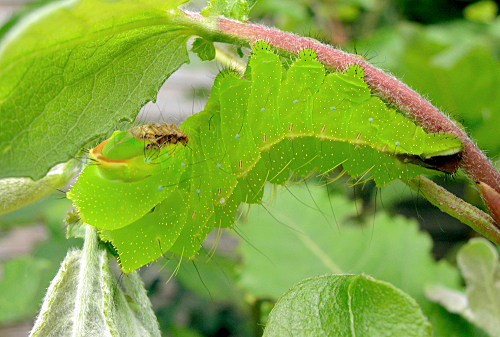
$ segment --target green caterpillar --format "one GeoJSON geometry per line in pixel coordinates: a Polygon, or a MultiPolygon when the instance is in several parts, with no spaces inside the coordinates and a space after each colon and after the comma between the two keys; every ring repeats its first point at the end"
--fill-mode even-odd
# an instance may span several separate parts
{"type": "Polygon", "coordinates": [[[245,79],[230,70],[221,71],[216,78],[204,111],[190,117],[181,126],[181,131],[172,126],[152,126],[116,133],[91,151],[91,157],[97,164],[85,168],[68,194],[78,210],[83,221],[101,230],[101,238],[112,242],[118,252],[123,271],[128,272],[153,261],[168,251],[191,259],[196,255],[204,238],[214,228],[224,228],[232,226],[240,202],[261,203],[264,183],[285,184],[291,172],[303,176],[314,170],[326,173],[341,163],[351,177],[370,172],[377,185],[381,186],[399,177],[410,178],[419,174],[440,171],[455,172],[464,146],[460,139],[448,134],[429,134],[373,96],[364,81],[363,67],[352,65],[343,73],[335,72],[327,74],[311,49],[304,50],[286,72],[279,58],[264,41],[255,43],[245,79]]]}

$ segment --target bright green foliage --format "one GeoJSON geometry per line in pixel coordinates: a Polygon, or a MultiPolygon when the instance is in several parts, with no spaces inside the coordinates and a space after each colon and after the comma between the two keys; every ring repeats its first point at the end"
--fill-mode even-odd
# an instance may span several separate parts
{"type": "Polygon", "coordinates": [[[500,268],[498,254],[498,250],[488,241],[482,238],[476,238],[471,240],[461,248],[457,255],[457,262],[466,283],[466,294],[453,289],[438,287],[431,289],[427,292],[429,298],[441,304],[448,310],[453,313],[457,313],[486,331],[490,336],[495,337],[500,336],[500,268]]]}
{"type": "Polygon", "coordinates": [[[247,0],[210,0],[206,8],[201,11],[202,16],[206,16],[221,15],[230,18],[241,21],[247,21],[250,7],[247,0]]]}
{"type": "Polygon", "coordinates": [[[184,63],[188,62],[187,52],[185,44],[191,33],[185,27],[171,24],[169,11],[174,10],[186,0],[165,1],[161,0],[82,0],[78,1],[55,1],[28,14],[1,37],[0,44],[0,116],[0,178],[28,176],[36,180],[42,177],[55,165],[69,160],[87,143],[107,133],[118,121],[133,120],[138,110],[148,101],[155,100],[157,91],[167,78],[184,63]]]}
{"type": "Polygon", "coordinates": [[[276,304],[270,315],[263,336],[331,336],[354,337],[385,336],[413,336],[417,337],[432,336],[432,330],[430,324],[414,300],[402,291],[389,284],[364,275],[327,275],[300,282],[290,289],[276,304]]]}
{"type": "MultiPolygon", "coordinates": [[[[246,239],[239,247],[243,257],[239,285],[254,298],[276,300],[296,283],[306,278],[328,274],[367,274],[379,280],[388,282],[404,291],[414,298],[433,325],[434,336],[439,337],[455,336],[460,337],[479,336],[468,322],[456,315],[451,314],[426,298],[425,289],[437,285],[456,290],[461,288],[460,272],[444,259],[436,263],[431,253],[433,242],[428,234],[419,230],[418,222],[400,216],[391,217],[378,207],[380,198],[377,198],[377,213],[375,217],[368,216],[360,223],[354,220],[359,216],[359,208],[342,193],[328,194],[325,187],[310,182],[284,188],[267,186],[263,201],[264,207],[253,205],[249,217],[243,216],[239,226],[246,239]]],[[[391,185],[381,189],[382,200],[381,205],[386,206],[390,203],[386,197],[398,187],[391,185]]],[[[340,186],[344,190],[343,184],[330,182],[330,190],[340,186]]]]}
{"type": "Polygon", "coordinates": [[[29,178],[6,178],[0,180],[0,214],[7,213],[34,202],[53,192],[55,188],[62,188],[70,181],[80,168],[80,163],[76,160],[72,160],[66,163],[56,166],[44,177],[38,181],[34,181],[29,178]]]}
{"type": "MultiPolygon", "coordinates": [[[[127,272],[139,267],[162,252],[170,251],[190,259],[196,254],[204,238],[213,227],[229,227],[233,222],[237,207],[241,202],[260,203],[266,181],[283,184],[292,173],[303,176],[314,170],[326,172],[341,164],[353,177],[370,171],[378,187],[399,177],[409,178],[429,171],[419,166],[405,164],[402,160],[418,158],[423,165],[428,158],[457,154],[463,150],[459,139],[447,134],[428,134],[374,97],[363,80],[364,72],[360,66],[352,66],[343,73],[325,74],[325,69],[317,60],[314,50],[304,49],[283,78],[281,62],[265,42],[257,42],[250,64],[252,81],[242,77],[231,71],[223,71],[216,77],[212,93],[204,111],[187,119],[181,126],[182,131],[188,135],[189,143],[184,147],[179,144],[156,148],[157,154],[137,155],[139,167],[153,157],[151,175],[139,181],[120,179],[110,179],[122,174],[120,167],[90,165],[81,175],[68,196],[77,207],[84,222],[109,231],[105,235],[115,246],[130,247],[124,250],[118,249],[123,270],[127,272]],[[169,221],[155,207],[177,190],[181,197],[175,202],[174,230],[145,234],[142,227],[135,222],[144,216],[157,218],[159,227],[170,227],[169,221]],[[131,240],[114,238],[113,231],[123,227],[128,230],[131,240]],[[185,212],[180,212],[180,202],[186,203],[185,212]],[[183,223],[182,232],[178,234],[177,225],[183,223]]],[[[139,154],[133,140],[127,139],[123,144],[133,156],[139,154]]],[[[117,147],[112,150],[121,158],[127,157],[117,147]]],[[[173,210],[162,202],[162,208],[173,210]]]]}
{"type": "Polygon", "coordinates": [[[114,276],[110,266],[106,250],[99,247],[98,238],[94,228],[87,226],[84,249],[69,251],[58,272],[48,288],[44,301],[30,336],[35,337],[66,336],[133,336],[156,337],[161,335],[158,325],[142,282],[136,273],[131,273],[122,278],[119,283],[114,276]]]}
{"type": "Polygon", "coordinates": [[[473,322],[486,331],[492,336],[500,336],[500,270],[498,254],[498,250],[488,241],[482,238],[477,238],[469,241],[467,245],[460,250],[457,256],[457,262],[467,285],[467,295],[468,307],[471,317],[467,317],[473,322]]]}
{"type": "Polygon", "coordinates": [[[216,54],[215,48],[213,44],[213,42],[206,40],[202,38],[196,38],[193,42],[191,51],[197,54],[202,61],[209,61],[214,59],[216,54]]]}
{"type": "Polygon", "coordinates": [[[3,275],[0,281],[0,292],[2,296],[0,300],[0,324],[12,323],[16,321],[31,316],[39,307],[39,302],[52,275],[45,275],[53,269],[50,261],[45,259],[28,257],[24,256],[7,261],[2,264],[3,275]],[[39,282],[43,280],[47,282],[39,282]]]}
{"type": "Polygon", "coordinates": [[[464,17],[469,20],[474,21],[485,23],[489,23],[493,21],[496,17],[498,13],[498,5],[496,2],[489,0],[482,0],[467,6],[464,11],[464,17]]]}
{"type": "MultiPolygon", "coordinates": [[[[32,248],[31,256],[23,255],[13,257],[9,260],[2,261],[0,268],[2,272],[0,280],[0,325],[8,325],[32,319],[35,313],[39,311],[41,302],[52,278],[57,272],[67,250],[76,248],[81,245],[81,240],[72,239],[68,240],[61,229],[61,220],[71,206],[71,202],[58,196],[54,195],[51,197],[45,198],[21,209],[0,216],[0,230],[7,235],[2,237],[4,243],[17,230],[11,227],[26,226],[30,228],[34,223],[45,224],[51,239],[44,240],[32,248]]],[[[9,259],[9,254],[2,256],[9,259]]],[[[3,249],[7,248],[3,244],[3,249]]]]}

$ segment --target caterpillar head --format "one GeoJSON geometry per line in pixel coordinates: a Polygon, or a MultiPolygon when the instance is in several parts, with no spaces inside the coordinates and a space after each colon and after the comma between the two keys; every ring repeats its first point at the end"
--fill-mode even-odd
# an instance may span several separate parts
{"type": "Polygon", "coordinates": [[[106,180],[118,182],[133,182],[140,181],[148,177],[161,171],[161,163],[160,158],[172,147],[180,143],[185,146],[188,142],[187,135],[182,132],[174,125],[162,123],[141,126],[125,131],[117,131],[108,139],[104,141],[90,151],[89,154],[91,160],[97,164],[99,173],[106,180]]]}

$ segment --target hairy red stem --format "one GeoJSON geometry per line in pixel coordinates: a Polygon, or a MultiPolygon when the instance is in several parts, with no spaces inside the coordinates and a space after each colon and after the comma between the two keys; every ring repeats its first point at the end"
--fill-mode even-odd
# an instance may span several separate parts
{"type": "Polygon", "coordinates": [[[491,216],[496,222],[500,224],[500,194],[498,193],[492,188],[488,185],[482,182],[478,182],[477,185],[478,188],[488,211],[491,216]]]}
{"type": "MultiPolygon", "coordinates": [[[[452,121],[429,102],[409,87],[395,78],[356,56],[323,44],[314,39],[298,36],[275,29],[252,23],[246,23],[221,18],[217,20],[217,30],[221,33],[236,41],[243,42],[249,42],[259,40],[264,40],[274,47],[293,53],[298,53],[305,48],[313,48],[318,55],[318,59],[326,66],[341,71],[345,70],[349,65],[358,64],[365,69],[365,80],[371,89],[387,101],[395,105],[404,113],[430,133],[445,132],[453,134],[461,138],[464,144],[464,152],[461,163],[461,168],[475,183],[484,182],[500,194],[500,175],[489,160],[467,135],[452,121]]],[[[184,13],[191,20],[203,20],[202,15],[191,13],[184,13]]]]}
{"type": "Polygon", "coordinates": [[[325,45],[313,39],[301,37],[274,29],[251,23],[242,23],[220,18],[217,27],[224,33],[250,40],[265,40],[271,45],[290,52],[297,53],[304,48],[312,48],[317,52],[318,58],[324,65],[342,71],[352,64],[359,64],[365,69],[365,79],[371,90],[377,93],[390,103],[394,104],[427,131],[432,133],[445,132],[453,134],[461,138],[464,144],[464,154],[462,159],[461,168],[476,182],[484,182],[500,193],[500,175],[485,155],[477,148],[469,137],[453,122],[430,103],[409,87],[388,74],[355,56],[325,45]]]}

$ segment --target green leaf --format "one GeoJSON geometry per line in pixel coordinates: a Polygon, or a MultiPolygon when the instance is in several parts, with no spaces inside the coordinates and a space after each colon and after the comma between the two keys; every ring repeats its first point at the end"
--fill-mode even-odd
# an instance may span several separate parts
{"type": "Polygon", "coordinates": [[[246,0],[210,0],[207,6],[200,12],[204,16],[215,16],[222,15],[226,17],[241,21],[247,21],[249,12],[251,7],[246,0]]]}
{"type": "Polygon", "coordinates": [[[9,229],[15,226],[31,225],[35,222],[45,222],[54,221],[54,224],[57,223],[57,229],[54,228],[54,231],[60,231],[61,219],[71,206],[71,201],[62,198],[62,193],[58,195],[54,193],[54,194],[46,198],[41,199],[23,208],[4,214],[0,215],[0,227],[3,230],[9,229]]]}
{"type": "MultiPolygon", "coordinates": [[[[50,281],[55,276],[68,249],[81,246],[81,240],[71,239],[66,239],[61,219],[71,206],[70,201],[55,194],[28,206],[0,216],[0,232],[4,232],[16,226],[28,226],[34,224],[40,230],[44,230],[50,238],[42,241],[33,248],[30,256],[17,256],[8,261],[2,262],[3,276],[0,276],[0,293],[5,296],[0,297],[0,324],[34,318],[39,309],[50,281]],[[45,228],[39,227],[44,224],[45,228]]],[[[15,233],[7,233],[10,235],[15,233]]]]}
{"type": "Polygon", "coordinates": [[[179,266],[173,260],[165,266],[160,262],[162,269],[171,275],[176,273],[176,280],[188,289],[203,298],[213,301],[222,301],[240,304],[244,303],[241,289],[237,288],[236,277],[236,261],[216,252],[213,256],[200,256],[193,263],[184,261],[180,262],[182,270],[178,273],[175,269],[179,266]]]}
{"type": "Polygon", "coordinates": [[[82,222],[77,212],[74,209],[67,213],[65,220],[64,218],[64,222],[67,226],[66,237],[69,238],[84,238],[85,236],[86,228],[86,224],[82,222]]]}
{"type": "MultiPolygon", "coordinates": [[[[416,221],[400,217],[391,218],[381,210],[374,219],[370,219],[361,226],[349,224],[349,218],[357,215],[356,206],[342,195],[328,195],[325,188],[311,184],[288,186],[289,193],[284,190],[272,193],[272,205],[265,205],[269,212],[260,207],[252,207],[249,222],[245,227],[245,235],[253,245],[243,243],[241,247],[245,257],[245,268],[242,274],[242,284],[256,296],[277,298],[293,284],[305,278],[330,273],[365,273],[393,284],[402,289],[418,300],[425,299],[422,287],[423,283],[440,284],[456,288],[460,285],[458,272],[444,261],[436,263],[430,253],[432,241],[428,235],[419,231],[416,221]],[[268,276],[256,278],[258,274],[268,276]]],[[[266,189],[268,201],[270,191],[266,189]]]]}
{"type": "Polygon", "coordinates": [[[50,260],[39,258],[34,258],[23,256],[8,261],[2,264],[3,274],[0,283],[0,292],[2,295],[0,298],[0,324],[6,324],[28,318],[39,308],[39,301],[42,298],[51,275],[49,272],[52,266],[50,260]]]}
{"type": "Polygon", "coordinates": [[[278,301],[270,315],[264,336],[366,336],[432,336],[431,326],[416,302],[404,292],[389,284],[364,275],[327,275],[303,281],[293,287],[278,301]]]}
{"type": "Polygon", "coordinates": [[[500,273],[498,257],[498,253],[494,246],[488,241],[482,238],[474,238],[469,241],[459,252],[457,256],[457,262],[466,283],[466,294],[461,292],[445,288],[436,288],[428,290],[428,297],[433,300],[441,304],[451,312],[460,314],[465,318],[485,330],[491,336],[500,336],[500,273]]]}
{"type": "Polygon", "coordinates": [[[435,331],[435,336],[469,336],[471,328],[469,324],[457,316],[448,313],[425,298],[424,286],[441,285],[460,290],[459,272],[445,261],[435,262],[431,254],[432,241],[428,234],[419,231],[416,221],[400,217],[391,218],[381,210],[377,210],[377,217],[369,219],[361,225],[353,224],[349,219],[358,215],[354,204],[342,195],[333,195],[329,197],[324,188],[309,184],[288,187],[289,193],[284,190],[273,191],[271,196],[269,189],[264,200],[272,200],[272,204],[261,207],[252,207],[248,221],[243,230],[247,242],[242,243],[241,248],[244,258],[240,282],[256,298],[277,298],[293,285],[303,279],[328,273],[364,273],[388,282],[408,293],[418,302],[433,324],[443,327],[444,331],[435,331]]]}
{"type": "Polygon", "coordinates": [[[135,273],[131,273],[123,277],[119,283],[113,276],[105,250],[98,248],[97,234],[94,229],[88,226],[83,252],[79,250],[70,251],[61,265],[59,272],[53,280],[47,292],[39,315],[30,336],[131,336],[160,336],[158,325],[145,290],[139,276],[135,273]],[[117,284],[125,284],[125,291],[117,284]]]}
{"type": "Polygon", "coordinates": [[[7,213],[32,203],[52,193],[57,189],[64,187],[76,173],[80,166],[77,160],[72,160],[64,164],[55,166],[46,176],[39,180],[35,181],[30,178],[8,178],[0,179],[0,191],[3,191],[0,195],[0,214],[7,213]]]}
{"type": "Polygon", "coordinates": [[[58,1],[35,10],[11,27],[0,42],[0,113],[2,117],[0,128],[0,177],[28,176],[39,180],[53,165],[69,160],[80,150],[81,146],[106,133],[119,121],[127,120],[132,121],[142,105],[155,98],[159,88],[172,73],[188,60],[185,44],[190,34],[186,27],[171,24],[169,18],[176,15],[175,8],[186,0],[163,1],[157,0],[123,0],[117,1],[84,0],[77,2],[58,1]]]}
{"type": "Polygon", "coordinates": [[[496,2],[488,0],[483,0],[469,5],[465,8],[464,13],[465,18],[471,21],[475,21],[484,23],[488,23],[494,20],[498,13],[498,6],[496,2]]]}
{"type": "Polygon", "coordinates": [[[214,59],[216,53],[215,48],[213,44],[213,42],[206,40],[202,38],[196,38],[193,43],[191,51],[197,54],[199,58],[203,61],[209,61],[214,59]]]}

